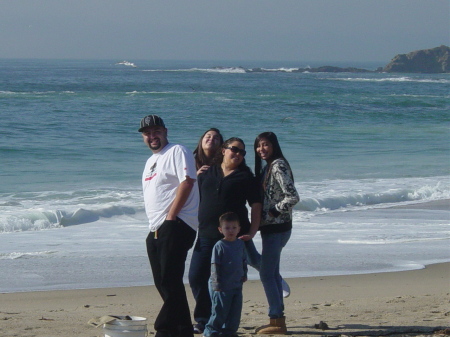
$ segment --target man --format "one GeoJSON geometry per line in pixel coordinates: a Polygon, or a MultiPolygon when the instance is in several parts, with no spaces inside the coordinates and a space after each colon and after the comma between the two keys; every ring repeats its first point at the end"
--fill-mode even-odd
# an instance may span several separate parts
{"type": "Polygon", "coordinates": [[[138,131],[142,133],[143,139],[153,154],[147,161],[142,178],[145,207],[149,223],[150,232],[146,240],[148,254],[155,284],[164,302],[154,324],[156,332],[156,337],[193,337],[193,329],[183,279],[187,254],[195,239],[198,222],[198,208],[199,196],[196,184],[196,171],[194,158],[191,152],[181,145],[168,143],[167,130],[163,121],[159,116],[150,115],[143,118],[138,131]]]}

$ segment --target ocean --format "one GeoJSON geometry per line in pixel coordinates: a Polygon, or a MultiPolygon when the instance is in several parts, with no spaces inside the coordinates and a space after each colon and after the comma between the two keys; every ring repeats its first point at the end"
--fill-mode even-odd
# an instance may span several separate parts
{"type": "MultiPolygon", "coordinates": [[[[135,61],[128,63],[117,60],[5,60],[0,63],[0,292],[10,292],[131,286],[153,284],[145,247],[148,230],[141,192],[141,175],[146,160],[151,154],[137,131],[141,117],[158,113],[166,123],[170,142],[181,143],[193,150],[203,132],[210,127],[218,127],[226,138],[237,136],[246,141],[247,163],[254,168],[253,142],[257,134],[266,131],[275,132],[292,167],[301,201],[295,208],[293,236],[283,252],[281,269],[284,277],[300,277],[382,272],[423,268],[427,264],[450,261],[450,219],[448,210],[392,208],[398,206],[450,199],[450,74],[324,73],[296,72],[298,68],[318,65],[301,62],[231,62],[135,61]]],[[[372,69],[382,66],[362,63],[354,66],[372,69]]],[[[250,278],[257,279],[258,273],[250,268],[250,278]]],[[[259,234],[254,241],[260,247],[259,234]]]]}

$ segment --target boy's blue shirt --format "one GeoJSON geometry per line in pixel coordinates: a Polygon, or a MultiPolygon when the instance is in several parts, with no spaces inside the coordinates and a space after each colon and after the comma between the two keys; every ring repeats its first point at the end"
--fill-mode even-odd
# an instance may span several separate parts
{"type": "Polygon", "coordinates": [[[227,241],[223,239],[216,243],[213,249],[211,260],[212,265],[210,281],[214,290],[217,291],[225,291],[241,287],[243,283],[247,278],[247,266],[245,248],[245,243],[241,240],[237,239],[234,241],[227,241]]]}

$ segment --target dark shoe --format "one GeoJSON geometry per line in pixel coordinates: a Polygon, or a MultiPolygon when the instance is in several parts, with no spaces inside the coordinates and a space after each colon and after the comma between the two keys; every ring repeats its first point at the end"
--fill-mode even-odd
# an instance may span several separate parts
{"type": "Polygon", "coordinates": [[[219,333],[215,332],[212,333],[208,336],[203,335],[203,337],[221,337],[221,335],[219,333]]]}
{"type": "Polygon", "coordinates": [[[199,323],[196,323],[193,327],[194,334],[202,334],[204,332],[205,326],[202,322],[197,322],[199,323]]]}
{"type": "Polygon", "coordinates": [[[157,331],[156,332],[155,337],[170,337],[172,336],[170,332],[168,331],[159,330],[157,331]]]}

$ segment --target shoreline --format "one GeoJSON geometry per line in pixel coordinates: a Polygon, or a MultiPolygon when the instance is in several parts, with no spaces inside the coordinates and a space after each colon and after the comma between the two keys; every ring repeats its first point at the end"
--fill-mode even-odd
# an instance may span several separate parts
{"type": "MultiPolygon", "coordinates": [[[[429,334],[449,327],[450,262],[429,265],[424,269],[395,272],[316,277],[295,278],[287,279],[291,287],[291,296],[285,300],[287,323],[289,334],[295,336],[313,336],[318,334],[359,336],[366,335],[409,334],[429,334]],[[322,321],[328,324],[329,330],[319,330],[314,327],[322,321]]],[[[101,328],[96,328],[86,323],[91,319],[109,315],[129,315],[146,317],[148,321],[149,336],[154,335],[153,324],[162,302],[154,286],[43,291],[31,292],[7,293],[0,294],[0,335],[6,337],[19,336],[23,337],[86,336],[96,337],[105,336],[101,328]]],[[[254,336],[254,328],[268,323],[266,299],[260,280],[247,281],[244,286],[244,299],[239,336],[254,336]]],[[[193,307],[193,298],[189,286],[186,287],[191,312],[193,307]]]]}
{"type": "Polygon", "coordinates": [[[450,210],[450,199],[438,199],[440,200],[427,201],[419,203],[419,202],[403,205],[399,205],[390,207],[390,209],[413,209],[434,210],[450,210]]]}

